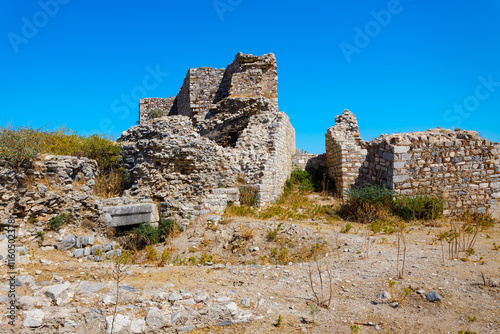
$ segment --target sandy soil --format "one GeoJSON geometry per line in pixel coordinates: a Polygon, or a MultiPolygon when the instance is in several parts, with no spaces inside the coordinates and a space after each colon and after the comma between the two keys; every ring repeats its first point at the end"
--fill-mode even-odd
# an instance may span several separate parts
{"type": "MultiPolygon", "coordinates": [[[[468,330],[478,333],[500,333],[500,287],[484,286],[481,272],[492,281],[500,282],[500,250],[494,250],[493,243],[500,244],[500,225],[481,231],[474,246],[475,254],[463,259],[449,260],[445,243],[444,261],[441,244],[435,240],[437,234],[449,229],[448,222],[437,222],[428,227],[419,223],[409,224],[406,235],[407,247],[403,279],[397,277],[397,234],[373,233],[357,223],[349,233],[339,233],[345,222],[328,223],[320,221],[261,221],[244,218],[236,218],[229,222],[215,226],[202,218],[190,225],[187,230],[165,244],[156,246],[158,254],[168,249],[173,262],[193,257],[198,261],[202,254],[213,255],[213,262],[225,265],[169,265],[159,268],[156,262],[128,267],[128,275],[123,283],[145,291],[143,298],[148,298],[147,289],[202,291],[215,295],[229,296],[241,307],[242,298],[250,298],[255,321],[240,324],[196,329],[195,333],[352,333],[359,327],[358,333],[456,333],[468,330]],[[317,262],[322,270],[324,299],[331,302],[330,309],[323,308],[313,317],[311,313],[311,303],[317,302],[311,289],[310,268],[316,269],[317,262]],[[394,300],[380,300],[379,295],[384,291],[391,291],[388,281],[394,280],[393,299],[399,299],[407,287],[411,293],[394,308],[394,300]],[[417,290],[436,291],[442,298],[442,302],[430,302],[417,290]],[[275,228],[282,223],[276,238],[272,242],[267,239],[269,229],[275,228]],[[330,296],[327,268],[331,274],[332,292],[330,296]],[[284,246],[288,252],[280,258],[280,252],[284,246]],[[281,314],[282,324],[275,327],[281,314]],[[310,251],[317,244],[322,246],[310,251]]],[[[55,272],[72,283],[84,279],[105,283],[112,280],[112,263],[79,262],[62,251],[44,251],[32,246],[32,263],[18,266],[27,274],[35,275],[36,270],[42,270],[36,281],[50,280],[55,272]],[[40,263],[40,258],[50,262],[40,263]]],[[[318,272],[313,272],[315,290],[321,294],[318,272]]],[[[17,291],[23,296],[23,288],[17,291]]]]}

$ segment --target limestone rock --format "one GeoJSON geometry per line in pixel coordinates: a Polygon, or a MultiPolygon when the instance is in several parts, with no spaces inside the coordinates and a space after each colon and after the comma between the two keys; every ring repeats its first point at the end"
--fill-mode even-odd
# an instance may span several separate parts
{"type": "Polygon", "coordinates": [[[113,324],[113,315],[106,317],[106,323],[107,333],[111,333],[113,328],[113,333],[118,333],[122,332],[125,333],[128,329],[128,328],[131,324],[131,318],[117,313],[113,324]]]}
{"type": "Polygon", "coordinates": [[[159,330],[164,327],[167,326],[167,322],[165,316],[164,318],[163,312],[156,307],[152,307],[148,312],[146,316],[146,322],[148,326],[151,330],[155,331],[159,330]]]}
{"type": "Polygon", "coordinates": [[[39,327],[42,325],[45,314],[42,310],[38,309],[34,309],[36,310],[26,311],[24,313],[24,320],[23,325],[26,327],[39,327]]]}

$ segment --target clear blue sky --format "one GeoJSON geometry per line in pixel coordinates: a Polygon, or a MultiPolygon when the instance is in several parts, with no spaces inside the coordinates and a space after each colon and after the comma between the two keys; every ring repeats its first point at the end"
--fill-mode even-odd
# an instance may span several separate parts
{"type": "Polygon", "coordinates": [[[280,108],[288,114],[296,130],[297,148],[316,153],[324,152],[324,135],[328,127],[334,126],[334,117],[347,107],[358,116],[362,138],[369,139],[387,133],[425,130],[436,127],[473,129],[492,141],[500,141],[500,6],[498,0],[467,1],[463,0],[335,1],[203,0],[166,1],[24,0],[20,1],[2,1],[0,13],[0,69],[2,74],[0,84],[0,122],[38,127],[48,124],[48,129],[64,124],[82,134],[105,132],[117,137],[138,120],[138,100],[132,97],[166,97],[177,94],[188,68],[204,66],[223,68],[240,52],[256,54],[275,53],[278,61],[280,108]]]}

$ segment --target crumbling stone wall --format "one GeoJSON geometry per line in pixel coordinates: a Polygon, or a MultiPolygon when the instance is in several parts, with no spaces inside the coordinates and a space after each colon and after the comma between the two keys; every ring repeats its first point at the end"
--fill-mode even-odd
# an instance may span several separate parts
{"type": "MultiPolygon", "coordinates": [[[[326,142],[328,169],[340,179],[347,179],[349,185],[384,184],[400,193],[407,195],[427,194],[439,196],[446,201],[445,215],[457,215],[467,211],[480,212],[489,212],[497,216],[500,212],[499,202],[500,196],[500,146],[480,137],[476,131],[455,131],[438,128],[422,132],[388,135],[384,135],[370,142],[364,142],[357,136],[353,136],[349,128],[353,129],[357,134],[357,122],[349,115],[352,124],[348,128],[336,126],[328,130],[326,142]],[[353,146],[353,137],[358,139],[353,146]],[[345,164],[351,167],[344,170],[345,164]],[[343,149],[348,146],[352,149],[343,149]]],[[[338,119],[342,125],[344,119],[338,119]]],[[[341,186],[346,189],[346,182],[341,186]]]]}
{"type": "Polygon", "coordinates": [[[207,202],[208,195],[213,194],[213,190],[235,184],[240,171],[235,155],[229,149],[225,148],[210,140],[199,135],[193,127],[191,119],[185,116],[168,116],[153,120],[145,125],[136,126],[124,132],[120,138],[125,158],[126,165],[135,181],[130,190],[130,194],[135,197],[153,198],[161,201],[164,211],[178,211],[186,215],[194,215],[203,214],[215,211],[220,207],[225,206],[223,198],[209,197],[216,200],[211,203],[207,202]]]}
{"type": "MultiPolygon", "coordinates": [[[[149,197],[161,202],[165,212],[181,212],[187,215],[196,215],[211,212],[221,212],[229,201],[239,201],[234,195],[234,188],[240,185],[250,186],[257,190],[258,203],[262,205],[273,201],[281,194],[285,180],[290,175],[292,167],[292,155],[295,151],[295,133],[287,115],[279,111],[277,100],[277,72],[276,59],[273,54],[261,56],[245,55],[240,52],[226,69],[199,68],[189,70],[179,94],[171,105],[164,101],[166,116],[153,119],[145,114],[153,108],[141,108],[141,124],[126,131],[121,137],[127,168],[131,171],[134,182],[131,191],[131,195],[149,197]]],[[[151,99],[143,99],[141,105],[152,105],[151,99]]]]}
{"type": "Polygon", "coordinates": [[[496,210],[498,198],[500,198],[500,171],[499,146],[480,137],[477,132],[469,131],[453,131],[440,128],[421,132],[383,136],[368,144],[368,158],[362,170],[363,181],[386,184],[391,188],[403,194],[409,195],[424,194],[433,194],[441,197],[447,201],[445,214],[458,214],[468,210],[485,213],[489,210],[496,210]]]}
{"type": "Polygon", "coordinates": [[[11,218],[27,218],[57,214],[61,212],[72,213],[77,218],[99,221],[102,210],[102,203],[93,194],[93,188],[97,171],[97,164],[95,160],[66,156],[58,156],[48,155],[39,160],[35,161],[30,165],[24,165],[18,172],[5,161],[0,161],[0,220],[11,218]]]}
{"type": "Polygon", "coordinates": [[[324,153],[319,155],[305,152],[301,152],[297,150],[293,157],[293,168],[298,168],[306,170],[318,170],[322,171],[326,173],[327,170],[326,165],[326,154],[324,153]]]}
{"type": "Polygon", "coordinates": [[[177,109],[172,111],[170,115],[182,115],[190,117],[192,119],[195,126],[204,120],[209,109],[214,102],[219,85],[224,73],[224,69],[218,69],[206,67],[189,69],[178,96],[177,109]]]}
{"type": "Polygon", "coordinates": [[[174,106],[175,102],[175,97],[171,97],[167,98],[149,98],[140,100],[139,111],[139,123],[143,124],[151,120],[153,115],[157,117],[168,115],[172,110],[174,106]]]}
{"type": "Polygon", "coordinates": [[[366,154],[366,150],[364,147],[364,143],[360,136],[357,119],[353,113],[346,109],[343,113],[335,118],[335,126],[329,128],[325,136],[326,156],[326,161],[328,176],[335,181],[336,191],[339,196],[344,196],[346,190],[356,183],[359,177],[359,169],[364,161],[366,154]]]}

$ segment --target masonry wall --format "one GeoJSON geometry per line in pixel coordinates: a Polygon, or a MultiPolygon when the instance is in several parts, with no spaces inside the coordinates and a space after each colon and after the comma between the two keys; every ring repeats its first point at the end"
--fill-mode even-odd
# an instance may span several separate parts
{"type": "Polygon", "coordinates": [[[196,215],[210,212],[221,213],[228,201],[239,202],[233,190],[240,185],[257,188],[259,205],[270,203],[279,197],[292,168],[292,156],[295,151],[295,132],[287,115],[279,111],[277,101],[277,72],[276,60],[273,54],[261,56],[246,55],[239,53],[226,70],[208,68],[190,69],[168,115],[154,119],[143,116],[147,121],[124,132],[120,138],[127,167],[132,174],[133,184],[130,192],[133,197],[151,198],[162,203],[163,210],[168,214],[175,211],[187,215],[196,215]]]}
{"type": "Polygon", "coordinates": [[[297,151],[292,158],[293,168],[298,168],[306,170],[319,170],[323,171],[327,174],[326,161],[326,153],[320,154],[321,155],[301,152],[297,151]]]}
{"type": "Polygon", "coordinates": [[[367,153],[359,133],[358,125],[356,117],[349,110],[344,110],[344,113],[335,118],[336,123],[334,127],[329,128],[325,136],[326,156],[326,161],[328,176],[334,180],[337,196],[344,197],[347,190],[358,181],[360,174],[360,169],[365,159],[367,153]]]}
{"type": "Polygon", "coordinates": [[[120,137],[127,167],[131,174],[134,181],[129,193],[134,197],[150,198],[160,202],[164,213],[185,217],[219,211],[224,208],[224,194],[215,189],[224,188],[236,184],[236,179],[240,172],[239,165],[231,151],[206,138],[200,136],[193,127],[191,119],[185,116],[176,115],[156,119],[145,125],[135,126],[123,133],[120,137]]]}
{"type": "Polygon", "coordinates": [[[206,67],[194,68],[189,70],[190,83],[189,84],[189,101],[190,117],[195,125],[196,125],[203,121],[210,108],[213,104],[221,81],[224,73],[225,69],[218,69],[206,67]]]}
{"type": "Polygon", "coordinates": [[[32,165],[26,165],[17,172],[5,161],[0,161],[0,221],[10,218],[16,218],[45,217],[50,214],[71,213],[78,219],[99,220],[102,209],[102,204],[93,194],[93,190],[97,168],[96,160],[66,156],[45,155],[42,159],[34,161],[32,165]]]}
{"type": "Polygon", "coordinates": [[[139,122],[144,123],[150,121],[152,118],[151,114],[155,110],[156,117],[168,115],[174,107],[175,103],[175,97],[170,97],[168,98],[148,98],[140,100],[139,109],[139,122]]]}
{"type": "Polygon", "coordinates": [[[292,156],[295,150],[295,130],[290,124],[288,116],[281,112],[276,114],[272,121],[269,131],[269,139],[267,143],[268,148],[268,152],[270,156],[268,160],[264,162],[263,167],[259,176],[257,189],[259,190],[259,202],[261,205],[272,202],[281,195],[285,181],[290,175],[293,167],[292,160],[292,156]]]}
{"type": "Polygon", "coordinates": [[[363,169],[363,174],[369,174],[372,183],[385,183],[391,188],[405,195],[428,194],[439,196],[446,200],[445,215],[457,215],[467,211],[495,213],[498,209],[500,194],[500,170],[499,149],[498,145],[482,138],[474,131],[454,131],[442,129],[436,129],[423,132],[385,136],[372,143],[371,147],[378,147],[373,153],[373,157],[378,163],[379,168],[370,161],[368,168],[363,169]]]}
{"type": "Polygon", "coordinates": [[[457,215],[467,212],[488,212],[500,218],[500,144],[493,143],[479,136],[477,132],[469,131],[455,131],[438,128],[424,132],[384,135],[370,142],[363,142],[359,136],[357,121],[352,113],[345,111],[342,115],[336,116],[336,125],[328,130],[325,143],[329,176],[336,180],[338,193],[342,196],[346,189],[353,185],[361,186],[367,184],[384,184],[402,194],[411,196],[419,194],[434,195],[444,199],[446,203],[444,215],[457,215]]]}

